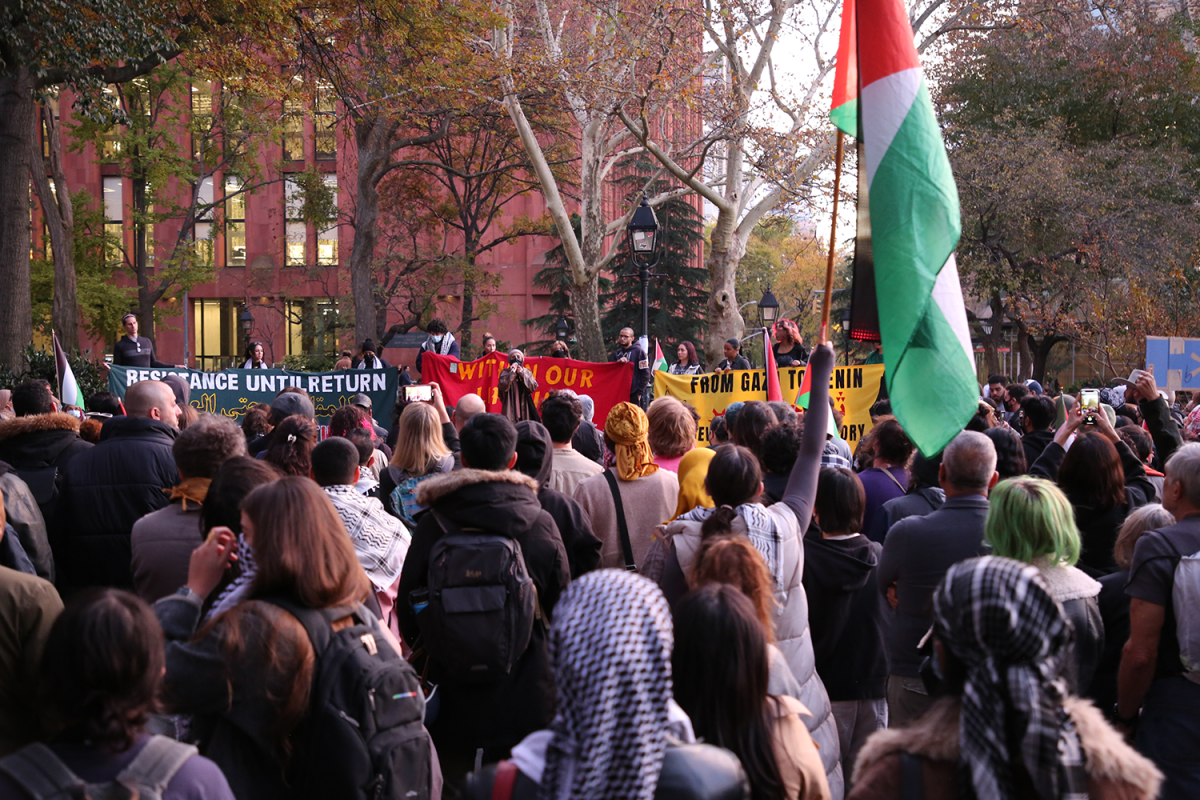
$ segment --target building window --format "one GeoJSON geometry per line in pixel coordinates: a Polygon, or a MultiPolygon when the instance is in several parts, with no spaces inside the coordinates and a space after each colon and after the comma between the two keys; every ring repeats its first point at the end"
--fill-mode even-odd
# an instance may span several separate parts
{"type": "MultiPolygon", "coordinates": [[[[317,264],[321,266],[336,266],[338,262],[338,229],[335,210],[335,218],[331,226],[317,233],[317,264]]],[[[337,175],[324,175],[323,179],[326,185],[332,191],[334,209],[337,209],[337,175]]]]}
{"type": "Polygon", "coordinates": [[[198,369],[206,370],[218,370],[241,365],[238,361],[241,352],[238,327],[238,321],[244,305],[243,301],[232,298],[202,299],[192,301],[195,335],[194,345],[198,369]]]}
{"type": "Polygon", "coordinates": [[[104,226],[105,239],[109,239],[105,246],[111,246],[119,252],[124,246],[123,228],[124,214],[123,179],[119,177],[103,177],[102,184],[103,205],[105,221],[104,226]]]}
{"type": "Polygon", "coordinates": [[[334,355],[337,350],[338,328],[338,314],[336,301],[331,299],[306,298],[287,302],[287,339],[288,355],[334,355]]]}
{"type": "Polygon", "coordinates": [[[207,81],[194,81],[191,86],[192,132],[191,136],[193,157],[200,160],[204,150],[212,146],[212,134],[214,125],[213,104],[213,96],[211,83],[207,81]]]}
{"type": "Polygon", "coordinates": [[[319,161],[336,159],[336,121],[334,95],[331,85],[319,82],[317,87],[314,126],[315,133],[314,140],[315,158],[319,161]]]}
{"type": "MultiPolygon", "coordinates": [[[[101,161],[107,163],[115,162],[120,156],[121,146],[118,127],[113,125],[105,133],[101,155],[101,161]]],[[[115,85],[109,84],[104,88],[105,100],[115,108],[119,108],[119,94],[115,85]]]]}
{"type": "Polygon", "coordinates": [[[242,191],[243,183],[238,177],[227,177],[225,183],[225,193],[224,224],[226,259],[225,266],[230,267],[244,267],[246,263],[246,228],[245,224],[246,196],[242,191]]]}
{"type": "Polygon", "coordinates": [[[285,217],[286,221],[285,244],[285,266],[302,266],[306,265],[307,226],[302,216],[303,202],[303,193],[299,184],[292,180],[286,180],[285,185],[285,217]]]}
{"type": "Polygon", "coordinates": [[[301,103],[288,99],[284,104],[283,129],[283,157],[285,161],[301,161],[305,160],[304,145],[304,124],[303,107],[301,103]]]}
{"type": "Polygon", "coordinates": [[[193,237],[197,257],[204,266],[211,266],[213,262],[213,222],[214,182],[212,176],[203,179],[199,185],[195,221],[193,227],[193,237]]]}

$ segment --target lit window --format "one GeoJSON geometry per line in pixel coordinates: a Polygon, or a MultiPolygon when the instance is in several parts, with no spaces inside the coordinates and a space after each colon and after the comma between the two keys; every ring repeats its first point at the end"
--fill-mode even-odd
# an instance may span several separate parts
{"type": "Polygon", "coordinates": [[[204,265],[211,266],[213,262],[213,221],[214,184],[212,176],[202,180],[198,188],[198,194],[196,214],[196,221],[193,226],[193,237],[197,256],[204,265]]]}
{"type": "Polygon", "coordinates": [[[318,83],[316,97],[316,102],[314,124],[314,144],[316,160],[334,160],[336,156],[336,121],[334,95],[331,85],[324,83],[318,83]]]}
{"type": "MultiPolygon", "coordinates": [[[[338,262],[338,228],[336,222],[336,212],[332,226],[317,232],[317,264],[323,266],[336,266],[338,262]]],[[[325,184],[333,192],[333,208],[337,209],[337,175],[324,175],[323,179],[325,184]]]]}
{"type": "Polygon", "coordinates": [[[104,232],[107,240],[106,247],[111,247],[119,251],[124,245],[123,229],[124,213],[123,179],[119,177],[103,177],[102,182],[103,205],[105,221],[104,226],[104,232]]]}
{"type": "Polygon", "coordinates": [[[287,161],[303,161],[305,157],[304,148],[304,126],[303,107],[298,101],[288,100],[284,102],[283,131],[283,158],[287,161]]]}
{"type": "Polygon", "coordinates": [[[214,122],[212,85],[207,81],[193,81],[191,88],[192,137],[192,149],[193,157],[198,159],[204,154],[201,152],[211,147],[214,122]]]}
{"type": "Polygon", "coordinates": [[[224,217],[226,261],[225,267],[244,267],[246,263],[246,227],[245,223],[246,207],[246,195],[241,193],[243,185],[241,179],[234,177],[227,177],[225,183],[225,202],[224,217]]]}
{"type": "Polygon", "coordinates": [[[285,216],[286,222],[285,245],[285,266],[302,266],[306,265],[307,226],[302,216],[303,194],[298,183],[288,179],[285,183],[285,216]]]}

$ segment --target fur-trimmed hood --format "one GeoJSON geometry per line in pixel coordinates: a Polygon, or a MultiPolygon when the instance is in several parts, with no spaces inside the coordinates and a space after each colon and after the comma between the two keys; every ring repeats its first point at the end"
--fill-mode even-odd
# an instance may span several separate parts
{"type": "Polygon", "coordinates": [[[417,490],[417,502],[422,506],[432,507],[449,520],[466,528],[476,528],[515,535],[531,528],[543,512],[537,497],[538,483],[532,478],[514,470],[498,471],[462,469],[431,478],[421,483],[417,490]],[[498,524],[503,524],[503,530],[495,530],[498,524]]]}
{"type": "Polygon", "coordinates": [[[67,413],[52,413],[14,418],[0,423],[0,460],[6,461],[17,469],[37,469],[53,466],[61,467],[77,453],[93,447],[78,436],[80,421],[67,413]]]}
{"type": "MultiPolygon", "coordinates": [[[[1087,773],[1094,782],[1124,784],[1122,796],[1150,800],[1157,797],[1163,776],[1150,760],[1136,752],[1089,701],[1070,696],[1063,703],[1076,728],[1085,757],[1087,773]]],[[[860,752],[854,768],[855,784],[884,758],[906,752],[932,761],[957,762],[960,754],[959,723],[961,704],[957,698],[943,698],[935,703],[925,715],[909,727],[881,730],[870,737],[860,752]]]]}
{"type": "Polygon", "coordinates": [[[60,412],[55,413],[31,415],[0,422],[0,444],[20,435],[28,433],[50,431],[69,431],[77,434],[81,424],[80,420],[72,415],[60,412]]]}

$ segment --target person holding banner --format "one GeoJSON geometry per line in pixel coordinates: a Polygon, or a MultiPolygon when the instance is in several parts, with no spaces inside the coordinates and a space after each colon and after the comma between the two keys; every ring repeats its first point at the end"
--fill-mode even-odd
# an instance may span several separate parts
{"type": "Polygon", "coordinates": [[[688,375],[699,374],[702,370],[694,345],[689,340],[680,343],[677,349],[677,363],[669,368],[669,372],[673,375],[688,375]]]}
{"type": "Polygon", "coordinates": [[[618,337],[618,345],[609,360],[611,362],[623,362],[632,364],[634,368],[629,401],[643,407],[643,395],[650,382],[651,372],[647,355],[643,348],[635,339],[634,331],[627,327],[620,330],[618,337]]]}
{"type": "Polygon", "coordinates": [[[809,358],[809,351],[803,346],[802,337],[795,322],[789,319],[781,319],[775,327],[776,343],[773,347],[774,357],[778,368],[806,366],[809,358]]]}
{"type": "Polygon", "coordinates": [[[734,370],[750,370],[751,366],[748,360],[739,352],[740,346],[740,340],[736,337],[728,339],[724,344],[723,347],[725,358],[713,371],[719,373],[734,370]]]}
{"type": "Polygon", "coordinates": [[[271,365],[264,360],[264,347],[262,342],[253,342],[248,345],[246,352],[246,359],[243,365],[242,369],[269,369],[271,365]]]}

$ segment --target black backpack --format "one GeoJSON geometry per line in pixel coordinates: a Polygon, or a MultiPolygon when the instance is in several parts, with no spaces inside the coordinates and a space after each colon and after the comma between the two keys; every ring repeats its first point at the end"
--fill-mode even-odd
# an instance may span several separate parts
{"type": "Polygon", "coordinates": [[[440,796],[442,779],[435,765],[432,743],[423,723],[425,702],[417,674],[385,639],[377,618],[362,605],[318,610],[302,608],[283,599],[268,599],[293,615],[304,627],[314,648],[315,666],[308,716],[292,735],[293,755],[287,777],[294,797],[303,800],[381,800],[413,800],[440,796]],[[332,622],[351,616],[351,625],[334,632],[332,622]]]}
{"type": "Polygon", "coordinates": [[[520,544],[511,538],[482,531],[463,531],[435,511],[434,515],[445,532],[431,550],[428,574],[428,606],[421,615],[422,641],[430,658],[436,665],[437,678],[470,683],[488,683],[507,675],[529,646],[535,621],[541,617],[535,586],[528,572],[520,544]]]}

